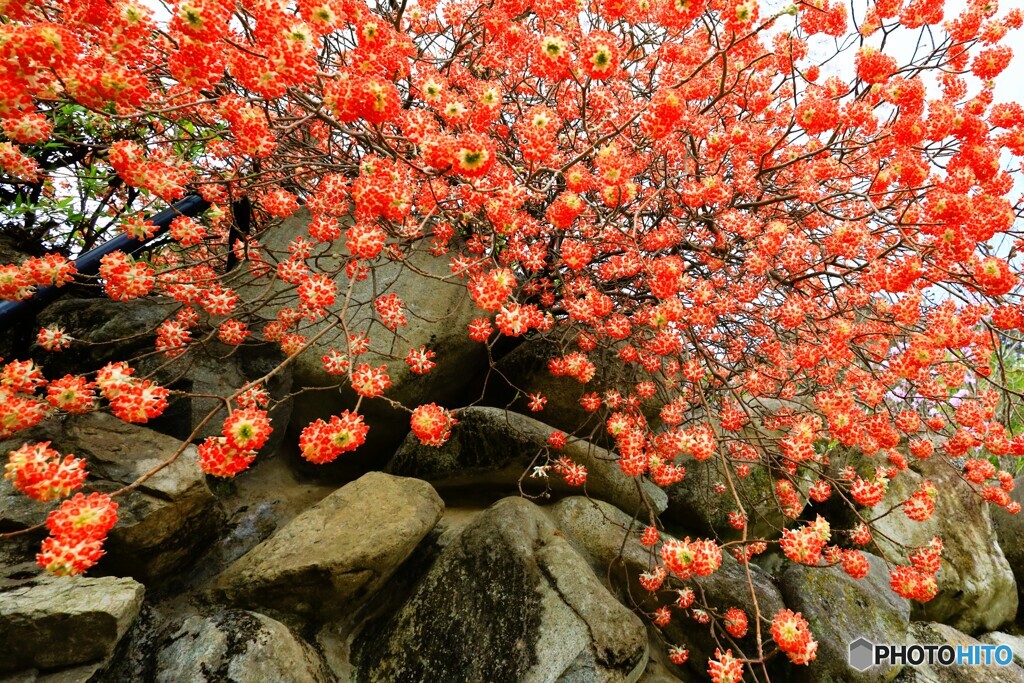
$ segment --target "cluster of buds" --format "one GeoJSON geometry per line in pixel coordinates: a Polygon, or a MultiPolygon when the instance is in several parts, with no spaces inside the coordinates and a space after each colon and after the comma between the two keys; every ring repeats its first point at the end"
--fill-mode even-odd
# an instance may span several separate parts
{"type": "Polygon", "coordinates": [[[780,543],[783,551],[791,561],[812,566],[817,565],[822,556],[822,552],[831,535],[830,525],[824,518],[818,515],[815,521],[798,529],[785,529],[780,543]]]}
{"type": "Polygon", "coordinates": [[[937,489],[931,482],[925,481],[917,491],[903,503],[903,508],[904,512],[909,519],[920,522],[926,521],[932,517],[935,509],[935,500],[937,496],[937,489]]]}
{"type": "Polygon", "coordinates": [[[855,501],[860,505],[866,508],[871,508],[879,504],[882,500],[886,491],[888,480],[880,474],[874,480],[870,481],[857,477],[851,485],[850,492],[855,501]]]}
{"type": "Polygon", "coordinates": [[[209,475],[227,478],[232,477],[248,468],[255,458],[258,450],[263,447],[273,430],[265,411],[250,404],[233,411],[224,421],[221,437],[208,437],[199,447],[199,463],[202,470],[209,475]]]}
{"type": "Polygon", "coordinates": [[[437,447],[442,446],[449,438],[451,434],[451,428],[458,422],[448,411],[434,403],[419,406],[413,411],[410,422],[413,433],[422,444],[437,447]]]}
{"type": "Polygon", "coordinates": [[[29,497],[42,502],[48,502],[62,498],[81,487],[86,477],[85,462],[71,455],[63,456],[50,447],[50,441],[33,444],[26,444],[11,453],[7,464],[5,477],[11,480],[16,489],[29,497]]]}
{"type": "Polygon", "coordinates": [[[890,585],[895,592],[903,597],[920,602],[926,602],[934,598],[938,591],[936,575],[940,567],[940,557],[943,546],[941,540],[936,537],[927,545],[910,556],[911,565],[907,566],[903,565],[894,567],[890,574],[890,585]]]}
{"type": "Polygon", "coordinates": [[[168,390],[155,384],[148,380],[139,380],[132,377],[133,371],[125,362],[107,363],[97,374],[96,383],[104,397],[108,399],[115,416],[127,422],[142,423],[161,415],[167,406],[168,390]]]}
{"type": "Polygon", "coordinates": [[[787,609],[782,609],[774,616],[771,628],[772,637],[779,647],[794,664],[805,665],[816,658],[817,643],[813,638],[806,621],[800,613],[795,613],[787,609]]]}
{"type": "Polygon", "coordinates": [[[60,507],[49,514],[46,523],[51,535],[43,542],[41,551],[37,556],[37,562],[50,573],[57,575],[67,575],[80,574],[95,564],[104,554],[102,547],[108,533],[117,522],[117,504],[107,494],[93,493],[87,497],[78,492],[74,497],[63,502],[60,507]]]}
{"type": "Polygon", "coordinates": [[[743,665],[741,661],[733,656],[731,649],[727,650],[723,653],[720,649],[716,649],[714,657],[709,660],[708,671],[712,683],[740,683],[743,677],[743,665]]]}
{"type": "Polygon", "coordinates": [[[28,259],[19,266],[13,264],[0,266],[0,300],[18,301],[26,299],[32,295],[36,286],[63,286],[72,280],[76,272],[74,263],[57,254],[52,254],[41,257],[28,259]]]}
{"type": "MultiPolygon", "coordinates": [[[[93,493],[87,497],[79,493],[49,514],[46,525],[51,534],[43,543],[36,561],[49,572],[58,575],[80,574],[95,564],[104,554],[102,547],[107,534],[117,521],[117,505],[107,494],[93,493]]],[[[68,455],[64,456],[50,447],[50,441],[32,444],[27,443],[10,453],[4,476],[10,479],[17,490],[38,501],[48,502],[65,498],[81,487],[87,476],[84,460],[68,455]]]]}
{"type": "Polygon", "coordinates": [[[682,541],[673,539],[662,545],[661,554],[662,559],[669,571],[684,580],[695,576],[708,576],[720,567],[722,560],[722,549],[712,539],[700,539],[692,541],[687,537],[682,541]]]}
{"type": "Polygon", "coordinates": [[[364,443],[370,426],[364,424],[362,416],[346,410],[340,415],[332,416],[329,423],[319,419],[306,426],[300,434],[299,443],[302,456],[311,462],[319,464],[331,462],[345,452],[354,450],[364,443]]]}
{"type": "Polygon", "coordinates": [[[571,459],[567,457],[561,457],[554,464],[554,470],[563,477],[568,485],[573,486],[581,486],[585,484],[587,475],[587,470],[585,466],[576,463],[571,459]]]}

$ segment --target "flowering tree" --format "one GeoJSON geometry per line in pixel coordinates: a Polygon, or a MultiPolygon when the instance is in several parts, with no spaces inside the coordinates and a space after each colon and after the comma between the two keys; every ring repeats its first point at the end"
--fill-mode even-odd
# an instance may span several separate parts
{"type": "MultiPolygon", "coordinates": [[[[161,294],[181,305],[160,327],[155,350],[175,359],[214,339],[233,347],[258,341],[279,344],[287,360],[271,374],[223,397],[230,411],[221,434],[200,443],[200,464],[208,474],[229,478],[247,469],[272,430],[265,381],[333,329],[345,332],[321,362],[360,399],[351,409],[299,427],[302,457],[323,464],[359,447],[367,437],[362,402],[383,401],[409,413],[411,430],[424,444],[441,445],[457,428],[458,412],[433,403],[404,406],[388,397],[391,369],[359,361],[374,334],[399,340],[392,362],[428,374],[444,349],[399,348],[407,311],[395,293],[377,298],[364,326],[351,325],[352,284],[420,248],[451,268],[445,280],[463,282],[480,313],[465,332],[473,342],[492,347],[500,338],[545,337],[558,349],[548,369],[585,385],[582,408],[595,415],[624,472],[666,486],[686,481],[681,455],[717,463],[737,538],[662,541],[653,514],[641,540],[652,549],[646,589],[673,598],[651,616],[662,627],[677,613],[711,624],[722,647],[707,667],[715,682],[735,681],[779,650],[799,665],[814,659],[816,644],[800,614],[719,613],[700,603],[686,580],[715,572],[727,551],[743,563],[776,544],[793,563],[841,565],[854,578],[867,575],[866,545],[889,484],[918,459],[942,458],[976,489],[979,500],[1017,512],[1002,455],[1024,456],[1024,435],[1009,432],[1018,394],[999,370],[1002,346],[1024,328],[1018,291],[1021,202],[1014,175],[1024,150],[1024,107],[995,100],[994,87],[1013,55],[1001,41],[1024,17],[981,0],[949,13],[935,0],[809,1],[772,9],[758,0],[491,0],[396,0],[368,5],[353,0],[183,0],[165,4],[103,0],[0,0],[0,93],[2,190],[33,204],[18,216],[78,202],[89,227],[52,221],[34,235],[45,246],[90,245],[121,232],[144,239],[156,230],[145,215],[194,192],[212,204],[204,216],[175,218],[168,241],[144,260],[116,252],[104,257],[97,283],[116,301],[161,294]],[[737,484],[756,470],[767,474],[787,525],[777,540],[748,533],[749,510],[737,484]],[[276,252],[260,241],[302,204],[312,213],[307,232],[276,252]],[[242,198],[252,201],[256,230],[245,236],[230,231],[230,204],[242,198]],[[318,259],[330,245],[344,246],[342,259],[318,259]],[[65,150],[58,164],[40,162],[55,149],[65,150]],[[740,646],[750,627],[755,646],[740,646]],[[597,363],[613,357],[615,373],[597,363]]],[[[123,360],[80,375],[47,378],[32,361],[9,361],[0,374],[0,436],[9,436],[53,413],[103,410],[140,424],[160,414],[174,396],[123,360]]],[[[103,537],[116,521],[116,500],[102,494],[76,495],[52,512],[39,562],[54,573],[81,573],[101,557],[103,537]]],[[[10,455],[7,474],[22,493],[55,502],[83,486],[85,462],[28,442],[10,455]]],[[[24,300],[37,285],[64,285],[76,276],[65,251],[0,267],[0,297],[24,300]]],[[[922,602],[934,597],[942,543],[938,540],[889,560],[895,592],[922,602]]],[[[555,433],[541,470],[583,486],[586,468],[558,453],[570,435],[555,433]]],[[[942,491],[927,481],[890,513],[928,520],[942,491]]],[[[40,329],[37,343],[54,353],[75,343],[63,329],[40,329]]],[[[528,407],[541,412],[549,397],[533,394],[528,407]]],[[[673,662],[686,661],[686,649],[672,648],[673,662]]]]}

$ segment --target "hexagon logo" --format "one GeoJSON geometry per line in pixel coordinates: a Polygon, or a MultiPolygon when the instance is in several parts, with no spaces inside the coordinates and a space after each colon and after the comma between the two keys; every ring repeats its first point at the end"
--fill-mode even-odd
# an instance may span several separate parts
{"type": "Polygon", "coordinates": [[[857,639],[849,644],[849,662],[850,666],[858,671],[862,672],[874,665],[874,644],[862,637],[857,639]]]}

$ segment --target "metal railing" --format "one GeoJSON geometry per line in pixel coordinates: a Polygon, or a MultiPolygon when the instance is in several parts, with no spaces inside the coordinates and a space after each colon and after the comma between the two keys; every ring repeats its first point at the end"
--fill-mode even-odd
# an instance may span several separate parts
{"type": "MultiPolygon", "coordinates": [[[[84,275],[93,275],[98,272],[101,259],[108,254],[119,250],[134,255],[167,231],[172,221],[180,215],[194,217],[206,210],[211,205],[199,195],[190,195],[154,215],[148,220],[158,227],[153,237],[146,240],[137,240],[126,235],[119,235],[88,251],[74,261],[78,273],[84,275]]],[[[0,330],[8,330],[14,325],[30,317],[57,298],[61,293],[61,289],[54,286],[38,287],[31,297],[21,301],[9,302],[0,302],[0,330]]]]}

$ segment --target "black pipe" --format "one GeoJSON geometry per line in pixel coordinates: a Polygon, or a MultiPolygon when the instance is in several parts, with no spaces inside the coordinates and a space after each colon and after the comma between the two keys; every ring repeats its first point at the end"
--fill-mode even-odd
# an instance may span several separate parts
{"type": "MultiPolygon", "coordinates": [[[[74,261],[78,274],[91,275],[98,273],[101,257],[118,250],[131,254],[137,253],[153,240],[167,231],[172,221],[180,215],[194,217],[209,208],[210,204],[199,195],[190,195],[148,219],[159,228],[151,239],[140,241],[123,234],[117,236],[90,250],[74,261]]],[[[39,287],[29,299],[13,302],[0,302],[0,329],[6,330],[18,322],[33,315],[59,296],[61,289],[54,286],[39,287]]]]}

